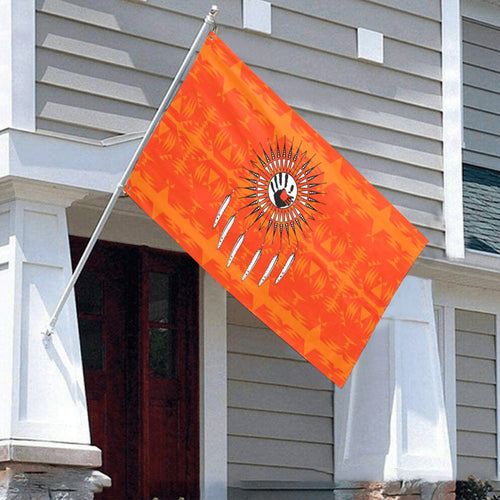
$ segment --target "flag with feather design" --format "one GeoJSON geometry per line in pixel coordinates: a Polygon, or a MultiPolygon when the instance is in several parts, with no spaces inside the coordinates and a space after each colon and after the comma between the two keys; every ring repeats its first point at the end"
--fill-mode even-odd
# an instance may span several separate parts
{"type": "Polygon", "coordinates": [[[367,181],[334,149],[245,65],[215,34],[210,33],[187,77],[145,148],[126,186],[126,192],[208,272],[235,297],[300,354],[339,386],[343,385],[397,288],[426,244],[426,239],[367,181]]]}

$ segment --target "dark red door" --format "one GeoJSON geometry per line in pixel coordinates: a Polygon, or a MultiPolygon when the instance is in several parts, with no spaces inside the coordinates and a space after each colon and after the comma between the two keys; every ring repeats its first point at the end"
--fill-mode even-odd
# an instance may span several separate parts
{"type": "MultiPolygon", "coordinates": [[[[76,286],[76,293],[83,361],[92,440],[103,452],[103,471],[112,478],[113,486],[98,496],[104,500],[143,499],[176,500],[180,497],[191,499],[199,498],[198,341],[198,323],[197,266],[185,255],[108,243],[98,243],[76,286]]],[[[81,255],[85,241],[76,238],[71,241],[75,260],[81,255]]]]}

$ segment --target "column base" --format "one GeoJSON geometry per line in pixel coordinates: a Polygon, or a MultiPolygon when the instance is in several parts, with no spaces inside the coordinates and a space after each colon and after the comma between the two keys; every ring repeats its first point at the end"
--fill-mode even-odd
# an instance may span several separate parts
{"type": "Polygon", "coordinates": [[[94,467],[98,468],[102,465],[101,454],[101,450],[95,446],[78,444],[40,441],[11,439],[0,440],[0,462],[13,462],[60,465],[64,465],[90,468],[94,467]]]}
{"type": "Polygon", "coordinates": [[[98,471],[91,470],[87,468],[57,465],[5,462],[4,470],[0,470],[0,500],[94,500],[94,494],[102,491],[104,487],[112,486],[110,478],[98,471]]]}
{"type": "Polygon", "coordinates": [[[0,440],[0,500],[92,500],[95,493],[101,492],[103,488],[111,486],[111,479],[104,474],[93,469],[101,466],[101,450],[95,446],[66,443],[10,439],[0,440]]]}

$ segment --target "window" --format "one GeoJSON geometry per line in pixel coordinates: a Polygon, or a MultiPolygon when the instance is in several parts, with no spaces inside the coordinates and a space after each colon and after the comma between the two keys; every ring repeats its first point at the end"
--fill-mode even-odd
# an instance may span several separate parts
{"type": "Polygon", "coordinates": [[[463,156],[464,220],[465,242],[467,248],[500,255],[500,91],[500,27],[485,24],[479,21],[463,18],[463,80],[464,110],[464,145],[463,156]]]}

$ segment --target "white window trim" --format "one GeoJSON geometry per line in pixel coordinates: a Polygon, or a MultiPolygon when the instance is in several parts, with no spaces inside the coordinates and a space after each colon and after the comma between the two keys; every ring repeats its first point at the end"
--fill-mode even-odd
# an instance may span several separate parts
{"type": "Polygon", "coordinates": [[[456,374],[455,351],[456,347],[455,342],[455,308],[449,305],[441,305],[435,304],[435,309],[439,311],[439,320],[436,324],[440,356],[441,356],[443,387],[448,429],[450,449],[452,463],[453,477],[456,477],[457,471],[457,453],[456,430],[456,374]]]}

